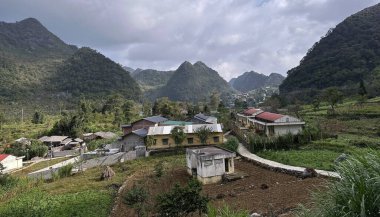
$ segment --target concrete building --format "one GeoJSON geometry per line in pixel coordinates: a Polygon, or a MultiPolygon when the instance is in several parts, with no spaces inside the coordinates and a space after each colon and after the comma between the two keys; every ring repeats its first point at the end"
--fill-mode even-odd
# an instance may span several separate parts
{"type": "Polygon", "coordinates": [[[147,130],[143,128],[131,132],[122,136],[120,140],[118,141],[120,144],[121,150],[122,152],[126,152],[131,151],[136,149],[136,147],[143,146],[145,146],[145,139],[147,135],[148,131],[149,130],[147,130]]]}
{"type": "Polygon", "coordinates": [[[273,113],[267,112],[262,112],[254,117],[254,118],[249,120],[255,125],[255,129],[257,133],[262,133],[268,136],[279,136],[284,135],[289,133],[295,135],[303,131],[302,130],[302,129],[305,124],[306,123],[292,116],[273,113]]]}
{"type": "Polygon", "coordinates": [[[240,113],[238,113],[236,117],[239,124],[243,127],[253,127],[253,126],[250,121],[250,119],[254,118],[257,115],[263,112],[263,110],[254,108],[249,108],[240,113]]]}
{"type": "Polygon", "coordinates": [[[202,148],[187,148],[186,153],[187,171],[189,175],[196,176],[199,181],[204,184],[216,183],[221,181],[224,174],[234,173],[234,158],[236,155],[235,153],[220,148],[214,147],[204,147],[202,148]]]}
{"type": "MultiPolygon", "coordinates": [[[[224,139],[222,128],[221,124],[196,124],[192,125],[180,126],[178,127],[183,127],[183,130],[186,135],[186,138],[182,145],[185,146],[209,145],[211,144],[215,145],[223,143],[224,139]],[[206,144],[202,144],[197,134],[197,130],[202,127],[206,127],[210,130],[210,134],[207,140],[206,144]]],[[[179,126],[171,125],[172,126],[159,126],[149,127],[147,135],[154,139],[153,145],[148,149],[162,149],[174,147],[176,146],[174,141],[171,135],[172,128],[179,126]]]]}
{"type": "Polygon", "coordinates": [[[4,154],[0,154],[0,163],[6,168],[2,171],[5,172],[16,169],[21,168],[23,165],[23,158],[26,156],[17,157],[12,155],[4,154]]]}

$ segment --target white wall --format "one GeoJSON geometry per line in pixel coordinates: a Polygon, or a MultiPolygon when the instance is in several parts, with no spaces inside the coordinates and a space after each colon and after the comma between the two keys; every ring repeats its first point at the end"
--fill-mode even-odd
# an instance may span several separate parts
{"type": "Polygon", "coordinates": [[[18,159],[14,156],[9,156],[6,158],[1,162],[5,168],[4,172],[5,171],[7,171],[20,168],[22,167],[22,158],[18,159]]]}
{"type": "Polygon", "coordinates": [[[302,130],[302,125],[285,125],[283,126],[274,126],[274,131],[276,135],[284,135],[290,133],[294,135],[295,135],[301,132],[302,130]]]}
{"type": "Polygon", "coordinates": [[[206,177],[219,176],[224,174],[225,173],[225,169],[224,158],[215,159],[211,158],[208,160],[202,160],[198,159],[197,171],[198,175],[202,177],[206,177]]]}

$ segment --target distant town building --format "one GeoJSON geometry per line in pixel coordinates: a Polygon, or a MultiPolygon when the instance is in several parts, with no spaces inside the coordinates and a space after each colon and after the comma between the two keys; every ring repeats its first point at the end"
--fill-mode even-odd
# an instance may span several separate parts
{"type": "Polygon", "coordinates": [[[187,173],[193,176],[196,176],[199,181],[204,184],[216,183],[221,181],[223,175],[227,174],[234,173],[234,157],[237,155],[233,152],[215,147],[204,147],[200,148],[187,148],[186,153],[187,173]]]}
{"type": "Polygon", "coordinates": [[[20,168],[23,166],[23,158],[26,156],[17,157],[12,155],[6,154],[0,154],[0,163],[6,168],[2,171],[5,172],[20,168]]]}

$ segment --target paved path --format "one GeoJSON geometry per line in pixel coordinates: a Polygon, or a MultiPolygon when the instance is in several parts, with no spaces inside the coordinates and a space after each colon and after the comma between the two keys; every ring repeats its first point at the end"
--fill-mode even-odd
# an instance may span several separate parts
{"type": "MultiPolygon", "coordinates": [[[[277,162],[265,159],[253,154],[248,150],[240,143],[238,149],[238,153],[243,157],[253,161],[260,165],[271,169],[289,173],[290,174],[301,174],[304,172],[305,168],[303,167],[299,167],[282,164],[277,162]]],[[[316,172],[320,175],[325,177],[340,178],[340,176],[338,173],[329,171],[320,170],[316,170],[316,172]]]]}

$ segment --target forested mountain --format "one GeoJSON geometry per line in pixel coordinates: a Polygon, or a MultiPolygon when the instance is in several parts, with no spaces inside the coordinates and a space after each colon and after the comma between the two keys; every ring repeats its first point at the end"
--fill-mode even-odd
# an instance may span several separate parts
{"type": "Polygon", "coordinates": [[[141,85],[143,89],[147,89],[147,90],[161,87],[167,84],[167,83],[171,77],[173,75],[174,71],[160,71],[151,69],[147,69],[132,74],[132,77],[141,85]]]}
{"type": "Polygon", "coordinates": [[[375,95],[380,94],[376,89],[380,89],[379,82],[375,80],[380,66],[380,4],[377,4],[353,15],[349,17],[332,29],[318,42],[309,50],[305,57],[301,60],[300,65],[288,71],[288,75],[280,87],[280,91],[282,95],[289,95],[290,92],[294,95],[303,95],[308,94],[309,97],[318,93],[318,90],[333,86],[337,86],[349,92],[350,89],[355,89],[363,78],[370,94],[375,95]]]}
{"type": "Polygon", "coordinates": [[[129,99],[139,99],[141,93],[140,89],[129,73],[124,70],[120,65],[94,50],[85,47],[80,49],[68,59],[57,69],[57,73],[50,78],[50,83],[52,83],[53,90],[76,96],[99,97],[109,95],[113,93],[119,93],[129,99]]]}
{"type": "Polygon", "coordinates": [[[115,92],[123,94],[128,98],[135,99],[139,97],[141,93],[140,89],[137,84],[123,68],[114,62],[93,50],[86,48],[79,49],[74,46],[68,45],[56,36],[47,30],[40,22],[33,18],[29,18],[19,22],[13,23],[0,22],[0,103],[5,104],[21,104],[29,106],[36,106],[40,107],[54,105],[58,104],[57,101],[72,102],[82,96],[98,98],[107,94],[115,92]]]}
{"type": "Polygon", "coordinates": [[[272,73],[268,76],[253,71],[247,72],[246,72],[238,77],[230,80],[229,84],[235,89],[242,92],[247,92],[260,88],[269,86],[274,87],[278,87],[284,79],[285,78],[281,75],[276,73],[272,73]]]}
{"type": "Polygon", "coordinates": [[[157,97],[162,97],[167,96],[170,100],[187,101],[198,101],[208,99],[213,91],[216,91],[222,94],[222,96],[231,93],[231,89],[228,84],[223,78],[219,76],[218,72],[210,68],[201,62],[196,62],[194,65],[186,61],[186,62],[182,63],[179,67],[173,74],[165,86],[160,89],[156,92],[157,97]]]}

